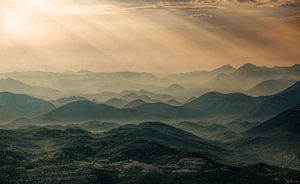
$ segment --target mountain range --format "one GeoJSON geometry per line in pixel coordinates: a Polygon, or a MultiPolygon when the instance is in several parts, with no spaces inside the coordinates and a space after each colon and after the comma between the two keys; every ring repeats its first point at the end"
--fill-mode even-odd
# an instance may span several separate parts
{"type": "Polygon", "coordinates": [[[289,67],[265,67],[257,66],[249,63],[237,68],[226,65],[210,71],[196,71],[187,73],[171,74],[157,74],[138,72],[126,72],[106,73],[85,71],[57,73],[51,72],[18,72],[4,73],[0,74],[1,79],[5,84],[12,79],[27,85],[26,89],[18,90],[11,88],[7,88],[2,90],[18,93],[23,93],[37,97],[41,97],[53,100],[53,98],[64,98],[67,96],[82,96],[94,99],[98,101],[105,101],[111,98],[120,98],[120,95],[115,95],[126,91],[137,92],[143,90],[150,92],[145,95],[151,98],[162,101],[170,100],[170,95],[173,99],[182,101],[193,96],[197,96],[212,91],[217,91],[223,93],[229,93],[238,92],[258,96],[275,94],[300,79],[300,65],[297,64],[289,67]],[[153,93],[169,95],[168,96],[152,97],[153,93]]]}
{"type": "MultiPolygon", "coordinates": [[[[2,121],[7,121],[23,117],[36,117],[34,120],[49,122],[68,122],[68,123],[94,120],[122,122],[129,121],[145,121],[152,120],[177,121],[194,120],[228,122],[236,120],[241,121],[264,121],[300,103],[300,86],[298,81],[297,83],[277,94],[269,96],[253,97],[240,93],[232,93],[226,94],[215,92],[210,92],[192,100],[184,104],[175,104],[171,105],[163,102],[155,102],[147,103],[141,99],[134,100],[130,102],[122,99],[117,99],[113,98],[105,102],[95,102],[89,101],[84,97],[76,97],[64,98],[54,101],[49,102],[41,100],[38,101],[45,103],[43,108],[37,106],[37,110],[29,105],[36,104],[37,98],[24,95],[16,95],[12,93],[2,93],[3,97],[3,104],[10,106],[11,115],[3,115],[2,121]],[[23,105],[27,113],[21,112],[23,105]],[[43,114],[39,117],[36,116],[43,114]],[[56,107],[54,110],[54,104],[56,107]]],[[[128,92],[130,96],[132,94],[128,92]]]]}
{"type": "Polygon", "coordinates": [[[200,71],[178,74],[157,74],[130,72],[102,73],[85,71],[60,73],[42,72],[17,72],[0,74],[0,111],[0,183],[53,183],[176,183],[180,184],[193,183],[247,183],[251,184],[280,183],[300,183],[300,123],[300,64],[289,67],[261,67],[250,64],[246,64],[238,68],[227,65],[211,71],[200,71]]]}
{"type": "Polygon", "coordinates": [[[229,74],[222,74],[222,76],[218,76],[214,79],[211,82],[216,85],[218,85],[220,81],[224,86],[224,84],[228,85],[232,89],[249,89],[254,86],[262,82],[267,80],[282,79],[299,80],[300,72],[300,65],[297,64],[293,66],[289,67],[274,67],[272,68],[255,66],[255,65],[249,63],[242,66],[233,72],[229,74]],[[246,82],[243,81],[248,81],[246,82]]]}

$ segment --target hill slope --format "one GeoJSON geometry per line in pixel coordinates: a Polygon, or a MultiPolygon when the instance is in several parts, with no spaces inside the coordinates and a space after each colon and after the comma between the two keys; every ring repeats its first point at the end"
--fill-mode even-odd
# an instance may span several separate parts
{"type": "Polygon", "coordinates": [[[233,118],[233,119],[244,112],[252,108],[263,101],[265,97],[253,97],[245,95],[241,93],[234,93],[224,94],[216,92],[212,92],[205,94],[190,102],[182,106],[186,107],[196,109],[201,112],[205,113],[206,118],[211,118],[209,117],[216,119],[222,118],[229,119],[233,118]]]}
{"type": "MultiPolygon", "coordinates": [[[[64,131],[59,130],[34,127],[16,130],[0,130],[0,143],[1,147],[0,154],[0,181],[11,183],[78,183],[133,184],[166,183],[167,184],[175,183],[180,184],[197,184],[201,183],[206,184],[238,184],[242,183],[251,184],[272,184],[291,183],[290,181],[297,183],[300,179],[300,172],[287,169],[282,169],[264,164],[257,164],[239,167],[221,163],[207,157],[196,151],[191,151],[165,146],[174,139],[164,140],[166,144],[162,144],[157,141],[149,140],[146,132],[141,131],[150,129],[158,132],[162,129],[166,131],[166,135],[172,137],[176,135],[181,136],[181,140],[188,142],[193,138],[188,134],[161,124],[146,123],[133,130],[123,128],[122,133],[124,136],[120,136],[120,129],[113,134],[101,137],[79,129],[68,129],[64,131]],[[132,135],[134,136],[122,139],[125,135],[132,135]]],[[[194,144],[197,139],[192,139],[194,144]]],[[[159,137],[154,137],[158,140],[159,137]]]]}
{"type": "Polygon", "coordinates": [[[87,121],[92,120],[97,120],[118,121],[122,122],[127,121],[136,121],[146,119],[159,119],[159,116],[155,116],[149,113],[147,113],[133,109],[120,109],[107,105],[103,104],[99,104],[88,101],[80,101],[76,102],[73,102],[61,107],[57,108],[50,112],[41,116],[39,120],[43,122],[66,122],[66,123],[87,121]]]}
{"type": "Polygon", "coordinates": [[[61,98],[56,100],[52,100],[51,103],[55,105],[57,107],[59,107],[67,104],[73,102],[80,101],[84,101],[88,100],[87,98],[78,96],[71,96],[73,97],[61,98]]]}
{"type": "Polygon", "coordinates": [[[10,78],[6,78],[8,79],[0,79],[0,92],[9,92],[21,94],[25,94],[37,97],[46,98],[52,98],[58,96],[62,94],[58,91],[50,88],[41,87],[37,86],[33,86],[29,85],[17,80],[10,78]]]}
{"type": "Polygon", "coordinates": [[[264,81],[247,90],[245,93],[254,96],[267,96],[276,94],[294,84],[296,82],[293,80],[288,80],[283,79],[279,80],[270,80],[264,81]]]}
{"type": "Polygon", "coordinates": [[[22,117],[32,117],[37,116],[50,111],[55,108],[51,103],[44,100],[21,94],[15,94],[7,92],[1,92],[0,95],[0,122],[9,121],[22,117]]]}
{"type": "Polygon", "coordinates": [[[122,107],[126,108],[134,108],[144,104],[146,104],[146,102],[140,99],[136,99],[138,100],[134,100],[129,102],[122,107]]]}
{"type": "Polygon", "coordinates": [[[277,115],[282,112],[300,103],[300,81],[283,91],[277,94],[270,96],[265,100],[261,103],[256,106],[244,115],[241,119],[254,120],[266,120],[277,115]]]}
{"type": "Polygon", "coordinates": [[[213,142],[207,141],[209,140],[202,139],[190,133],[186,132],[182,130],[166,124],[157,122],[147,122],[139,125],[130,127],[126,126],[114,129],[106,133],[110,138],[123,140],[130,139],[138,139],[149,140],[157,142],[166,146],[178,149],[182,149],[200,152],[207,156],[221,156],[219,157],[225,156],[228,154],[225,150],[217,146],[213,146],[213,142]]]}
{"type": "Polygon", "coordinates": [[[300,154],[300,105],[298,105],[280,114],[245,132],[244,137],[237,143],[236,148],[236,152],[240,159],[249,162],[264,162],[270,164],[277,165],[282,167],[286,167],[300,169],[300,163],[298,159],[300,154]]]}
{"type": "Polygon", "coordinates": [[[199,117],[201,115],[197,109],[188,108],[183,106],[175,106],[163,103],[149,103],[147,104],[141,105],[135,108],[136,109],[145,112],[145,113],[156,114],[158,115],[167,117],[169,119],[182,119],[189,118],[187,119],[199,117]]]}
{"type": "Polygon", "coordinates": [[[256,127],[253,128],[249,130],[249,133],[260,134],[265,135],[281,133],[294,133],[300,135],[300,104],[298,104],[298,105],[270,119],[256,127]]]}
{"type": "Polygon", "coordinates": [[[120,108],[127,104],[128,102],[127,100],[119,98],[112,98],[102,103],[104,104],[119,108],[120,108]]]}

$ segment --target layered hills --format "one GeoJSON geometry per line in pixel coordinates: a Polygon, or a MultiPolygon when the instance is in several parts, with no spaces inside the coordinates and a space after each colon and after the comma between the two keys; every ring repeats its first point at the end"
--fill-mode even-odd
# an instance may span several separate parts
{"type": "Polygon", "coordinates": [[[79,129],[71,129],[61,130],[33,127],[14,130],[1,130],[0,139],[1,147],[0,156],[0,180],[9,183],[57,183],[57,181],[68,183],[142,183],[186,183],[188,177],[189,183],[255,183],[261,184],[272,183],[296,183],[300,180],[298,171],[270,166],[266,164],[256,164],[239,167],[222,163],[215,159],[197,150],[207,149],[215,153],[224,150],[203,141],[204,141],[188,133],[161,123],[146,123],[136,126],[124,126],[108,132],[101,136],[79,129]]]}
{"type": "Polygon", "coordinates": [[[275,94],[300,79],[300,65],[295,65],[287,67],[271,67],[257,66],[249,63],[236,68],[229,65],[222,66],[216,69],[209,71],[195,71],[186,73],[172,74],[157,74],[138,72],[125,72],[107,73],[84,71],[59,73],[51,72],[18,72],[4,73],[0,74],[1,81],[6,87],[2,90],[18,93],[23,93],[37,97],[54,98],[62,98],[68,96],[82,96],[95,99],[102,102],[112,98],[119,98],[124,95],[126,91],[134,92],[139,95],[145,95],[153,99],[164,101],[171,100],[161,96],[153,96],[153,93],[160,94],[158,93],[179,98],[175,100],[184,100],[192,96],[204,94],[210,91],[217,91],[222,93],[245,92],[248,94],[258,96],[275,94]],[[8,83],[14,83],[13,88],[8,83]],[[21,87],[17,89],[14,89],[16,85],[21,87]]]}

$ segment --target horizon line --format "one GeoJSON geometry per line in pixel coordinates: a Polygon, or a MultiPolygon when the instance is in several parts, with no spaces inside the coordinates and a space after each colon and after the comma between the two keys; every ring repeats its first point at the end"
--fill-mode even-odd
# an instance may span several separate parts
{"type": "Polygon", "coordinates": [[[206,70],[200,70],[202,69],[188,71],[182,72],[171,73],[165,72],[166,73],[160,72],[140,71],[129,70],[111,71],[95,71],[87,69],[83,69],[75,71],[75,70],[56,71],[52,70],[22,70],[6,71],[0,72],[0,74],[13,73],[39,72],[50,73],[61,73],[59,74],[68,73],[78,73],[82,72],[93,73],[102,73],[106,74],[121,73],[136,73],[155,74],[169,75],[176,74],[181,74],[197,72],[212,72],[215,70],[220,69],[223,67],[227,67],[225,66],[231,67],[236,70],[246,65],[251,65],[260,68],[271,68],[269,69],[276,68],[289,68],[294,67],[300,65],[300,62],[298,63],[293,64],[289,65],[280,65],[282,66],[274,65],[275,66],[259,65],[249,62],[241,64],[237,67],[232,66],[231,64],[224,64],[219,66],[212,69],[206,70]]]}

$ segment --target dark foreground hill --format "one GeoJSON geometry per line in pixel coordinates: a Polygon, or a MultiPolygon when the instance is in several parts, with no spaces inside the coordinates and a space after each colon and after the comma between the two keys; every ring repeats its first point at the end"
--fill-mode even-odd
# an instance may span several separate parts
{"type": "Polygon", "coordinates": [[[245,132],[244,136],[247,137],[240,140],[237,144],[236,151],[241,156],[242,160],[247,160],[251,162],[255,162],[259,161],[277,165],[284,167],[296,168],[298,169],[300,168],[300,164],[299,160],[300,156],[300,105],[298,105],[280,114],[245,132]]]}
{"type": "Polygon", "coordinates": [[[300,135],[300,104],[299,104],[294,107],[293,107],[286,111],[263,123],[256,127],[255,127],[248,131],[249,133],[265,135],[276,134],[289,133],[293,133],[299,135],[300,135]]]}
{"type": "Polygon", "coordinates": [[[95,135],[81,129],[72,129],[61,130],[33,127],[16,130],[0,130],[0,183],[65,183],[67,184],[72,183],[135,184],[150,184],[154,183],[175,184],[184,184],[188,183],[193,184],[244,184],[299,183],[300,179],[300,172],[287,169],[282,169],[264,164],[256,164],[245,166],[233,166],[221,163],[195,150],[185,149],[184,147],[178,148],[172,146],[172,142],[175,138],[180,136],[183,141],[199,142],[200,140],[185,132],[164,124],[156,123],[146,123],[138,126],[127,126],[108,132],[104,135],[95,135]],[[151,129],[156,136],[147,133],[151,129]],[[163,130],[166,133],[157,133],[163,130]]]}
{"type": "Polygon", "coordinates": [[[224,157],[228,154],[227,151],[217,146],[214,146],[212,142],[198,137],[192,134],[182,130],[166,124],[155,122],[146,122],[148,123],[143,123],[139,125],[133,125],[120,127],[106,132],[110,138],[121,140],[137,140],[141,139],[154,141],[166,146],[174,148],[200,152],[204,155],[216,158],[224,157]]]}

